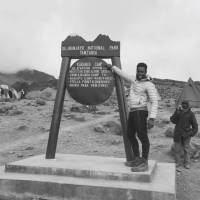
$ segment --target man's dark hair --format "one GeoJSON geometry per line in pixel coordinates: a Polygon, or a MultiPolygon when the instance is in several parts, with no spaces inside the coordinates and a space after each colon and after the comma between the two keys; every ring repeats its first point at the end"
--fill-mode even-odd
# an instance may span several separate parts
{"type": "Polygon", "coordinates": [[[137,69],[140,67],[144,67],[147,72],[147,65],[144,63],[138,63],[137,65],[137,69]]]}

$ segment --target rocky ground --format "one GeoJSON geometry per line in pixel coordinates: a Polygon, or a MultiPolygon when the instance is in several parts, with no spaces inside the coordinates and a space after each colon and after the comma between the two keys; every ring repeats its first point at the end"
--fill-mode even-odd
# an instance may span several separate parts
{"type": "MultiPolygon", "coordinates": [[[[123,139],[121,135],[121,130],[118,110],[117,106],[107,102],[103,105],[97,106],[97,110],[94,112],[85,107],[66,98],[64,105],[60,130],[57,148],[57,152],[62,153],[67,153],[91,155],[113,156],[118,157],[125,157],[124,152],[123,139]]],[[[45,154],[47,143],[54,102],[50,95],[46,94],[42,96],[40,92],[35,92],[28,95],[28,99],[10,102],[0,102],[0,122],[1,126],[0,137],[0,164],[3,165],[8,162],[18,160],[40,154],[45,154]],[[39,95],[44,98],[35,98],[39,95]]],[[[151,142],[150,159],[155,159],[161,162],[175,162],[170,150],[173,143],[170,133],[164,134],[169,127],[173,128],[173,124],[170,124],[169,117],[174,110],[174,99],[166,99],[160,102],[159,109],[159,113],[154,128],[149,131],[149,134],[151,142]]],[[[198,134],[192,140],[192,166],[189,171],[181,167],[176,171],[177,185],[177,200],[198,200],[200,193],[200,138],[198,134]]],[[[200,110],[196,109],[195,112],[200,125],[200,110]]]]}

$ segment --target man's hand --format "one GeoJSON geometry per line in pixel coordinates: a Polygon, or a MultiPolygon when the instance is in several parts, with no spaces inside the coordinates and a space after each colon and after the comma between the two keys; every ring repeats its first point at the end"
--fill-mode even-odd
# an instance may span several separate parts
{"type": "Polygon", "coordinates": [[[194,137],[195,135],[194,131],[192,129],[189,134],[190,137],[194,137]]]}
{"type": "Polygon", "coordinates": [[[182,109],[181,105],[179,105],[176,109],[176,113],[179,114],[181,113],[182,109]]]}
{"type": "Polygon", "coordinates": [[[110,64],[107,64],[106,66],[108,69],[112,71],[112,67],[114,67],[110,64]]]}
{"type": "Polygon", "coordinates": [[[147,123],[147,128],[150,129],[154,127],[154,119],[152,118],[150,118],[147,123]]]}

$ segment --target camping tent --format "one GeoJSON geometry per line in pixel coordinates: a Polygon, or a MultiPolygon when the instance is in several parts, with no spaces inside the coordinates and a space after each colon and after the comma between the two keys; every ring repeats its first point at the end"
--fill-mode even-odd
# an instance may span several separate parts
{"type": "Polygon", "coordinates": [[[0,85],[0,98],[3,99],[19,99],[19,96],[17,92],[14,88],[12,88],[7,85],[0,85]]]}
{"type": "Polygon", "coordinates": [[[184,87],[176,103],[178,107],[178,105],[180,105],[183,100],[185,100],[189,101],[190,107],[200,107],[200,90],[196,84],[195,84],[191,78],[189,78],[188,82],[184,87]]]}

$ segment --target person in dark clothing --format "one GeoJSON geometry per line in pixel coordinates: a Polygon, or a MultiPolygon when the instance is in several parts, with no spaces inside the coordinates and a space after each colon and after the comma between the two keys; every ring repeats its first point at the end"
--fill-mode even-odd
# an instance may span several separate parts
{"type": "Polygon", "coordinates": [[[197,133],[198,129],[198,124],[196,118],[194,114],[191,110],[189,104],[189,102],[184,100],[181,105],[181,107],[177,108],[174,113],[170,118],[170,121],[175,124],[174,134],[174,138],[175,150],[176,150],[175,155],[176,166],[178,167],[181,166],[181,149],[183,149],[184,153],[184,167],[188,169],[190,168],[190,153],[189,148],[190,150],[190,145],[191,137],[192,137],[197,133]]]}
{"type": "Polygon", "coordinates": [[[24,99],[26,94],[23,88],[22,90],[21,88],[20,92],[21,96],[20,99],[24,99]]]}

